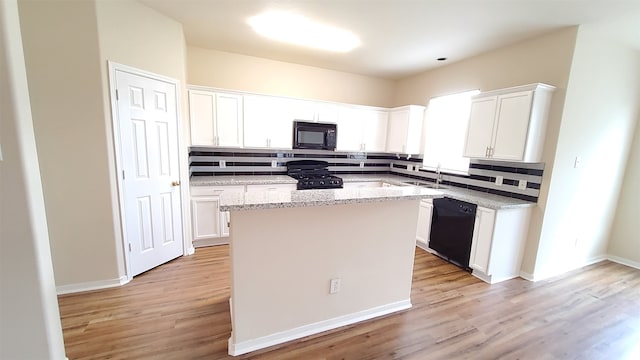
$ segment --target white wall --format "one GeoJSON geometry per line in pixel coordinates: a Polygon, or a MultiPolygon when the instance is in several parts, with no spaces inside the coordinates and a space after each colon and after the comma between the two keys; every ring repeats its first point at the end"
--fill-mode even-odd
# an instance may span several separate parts
{"type": "Polygon", "coordinates": [[[620,194],[615,218],[608,248],[608,252],[614,259],[634,266],[640,268],[640,238],[638,222],[640,211],[640,125],[636,124],[635,136],[630,153],[630,157],[627,163],[623,185],[620,194]]]}
{"type": "Polygon", "coordinates": [[[266,94],[365,105],[388,107],[392,104],[395,85],[394,81],[313,67],[230,53],[194,47],[188,47],[188,80],[189,84],[266,94]]]}
{"type": "Polygon", "coordinates": [[[541,278],[561,273],[606,256],[607,245],[627,160],[640,107],[639,55],[637,51],[613,41],[599,28],[580,26],[573,59],[555,157],[535,264],[534,277],[541,278]],[[574,168],[575,156],[580,156],[582,160],[580,167],[574,168]]]}
{"type": "Polygon", "coordinates": [[[0,168],[0,359],[65,359],[65,354],[51,259],[44,202],[36,149],[18,14],[17,0],[2,0],[0,4],[0,143],[1,151],[0,168]]]}
{"type": "Polygon", "coordinates": [[[114,150],[108,86],[107,59],[177,79],[185,85],[185,43],[181,25],[135,1],[25,1],[20,3],[20,17],[23,33],[37,145],[48,217],[53,261],[57,286],[71,291],[94,286],[118,285],[124,274],[122,235],[117,201],[114,150]]]}
{"type": "Polygon", "coordinates": [[[105,114],[95,4],[90,1],[21,1],[19,5],[35,132],[42,179],[56,283],[59,286],[97,281],[116,280],[120,277],[115,241],[118,235],[113,225],[113,214],[109,176],[108,150],[110,146],[106,133],[105,114]]]}

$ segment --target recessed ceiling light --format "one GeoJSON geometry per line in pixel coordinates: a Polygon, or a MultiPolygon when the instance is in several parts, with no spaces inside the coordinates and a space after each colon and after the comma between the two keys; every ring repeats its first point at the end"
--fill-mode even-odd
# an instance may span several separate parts
{"type": "Polygon", "coordinates": [[[445,57],[441,57],[436,59],[438,60],[436,61],[445,61],[448,59],[445,57]]]}
{"type": "Polygon", "coordinates": [[[253,29],[261,35],[276,40],[303,46],[338,52],[348,52],[360,45],[360,40],[356,35],[349,31],[314,22],[300,15],[285,12],[273,11],[249,18],[248,22],[253,29]]]}

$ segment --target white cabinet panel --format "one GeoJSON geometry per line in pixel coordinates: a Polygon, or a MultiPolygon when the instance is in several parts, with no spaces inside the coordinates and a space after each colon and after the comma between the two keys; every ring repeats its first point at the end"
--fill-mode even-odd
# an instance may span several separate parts
{"type": "Polygon", "coordinates": [[[433,203],[432,199],[425,199],[421,200],[418,217],[418,222],[416,232],[416,237],[417,245],[426,250],[428,247],[430,236],[430,231],[433,209],[433,203]]]}
{"type": "Polygon", "coordinates": [[[544,144],[544,138],[551,97],[554,87],[543,84],[535,84],[488,92],[475,96],[472,102],[464,154],[464,156],[474,158],[490,158],[504,160],[535,162],[540,161],[544,144]]]}
{"type": "Polygon", "coordinates": [[[339,107],[338,128],[338,134],[337,151],[357,151],[384,152],[386,145],[386,133],[388,118],[388,111],[375,108],[344,106],[339,107]]]}
{"type": "Polygon", "coordinates": [[[370,152],[384,152],[386,148],[386,139],[387,135],[386,133],[388,121],[388,111],[372,110],[361,110],[363,129],[363,150],[370,152]]]}
{"type": "Polygon", "coordinates": [[[215,93],[196,91],[189,91],[189,107],[191,131],[191,145],[213,145],[215,141],[214,126],[215,98],[215,93]]]}
{"type": "Polygon", "coordinates": [[[292,145],[293,121],[295,116],[290,106],[289,99],[268,96],[250,95],[244,96],[244,147],[291,149],[292,145]]]}
{"type": "Polygon", "coordinates": [[[391,109],[389,113],[389,120],[387,128],[387,138],[386,151],[394,153],[416,154],[421,153],[420,144],[422,133],[422,125],[424,117],[424,113],[425,107],[413,105],[391,109]]]}
{"type": "Polygon", "coordinates": [[[242,122],[243,118],[242,109],[242,95],[232,94],[217,93],[209,91],[193,90],[189,90],[189,108],[191,131],[191,145],[198,145],[237,147],[242,147],[242,142],[243,138],[242,133],[243,126],[242,122]]]}
{"type": "Polygon", "coordinates": [[[471,268],[482,272],[490,276],[489,267],[493,234],[493,230],[495,218],[495,212],[494,210],[478,207],[476,213],[471,253],[469,263],[471,268]]]}
{"type": "Polygon", "coordinates": [[[474,158],[483,158],[488,156],[489,147],[492,141],[495,115],[496,110],[497,96],[487,97],[488,98],[474,99],[471,104],[471,108],[466,143],[464,151],[464,156],[474,158]]]}
{"type": "Polygon", "coordinates": [[[215,131],[217,138],[216,146],[241,147],[243,143],[243,125],[242,121],[243,117],[243,100],[241,95],[219,94],[216,94],[216,110],[215,131]]]}
{"type": "Polygon", "coordinates": [[[192,200],[193,238],[195,240],[199,240],[217,237],[221,237],[220,226],[219,203],[219,197],[215,196],[207,197],[208,196],[192,197],[192,200]]]}
{"type": "Polygon", "coordinates": [[[527,135],[531,110],[531,103],[533,96],[532,91],[527,91],[501,96],[499,99],[495,126],[496,128],[491,157],[498,159],[513,160],[522,160],[524,157],[525,146],[527,141],[527,135]]]}

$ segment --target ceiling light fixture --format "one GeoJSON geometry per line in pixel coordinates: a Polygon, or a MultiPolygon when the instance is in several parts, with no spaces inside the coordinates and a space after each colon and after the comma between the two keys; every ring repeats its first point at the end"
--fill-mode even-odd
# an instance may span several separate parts
{"type": "Polygon", "coordinates": [[[359,39],[356,35],[349,31],[318,23],[299,15],[285,12],[275,11],[271,11],[249,18],[248,23],[257,33],[268,38],[298,45],[331,51],[340,52],[349,52],[361,44],[359,39]]]}

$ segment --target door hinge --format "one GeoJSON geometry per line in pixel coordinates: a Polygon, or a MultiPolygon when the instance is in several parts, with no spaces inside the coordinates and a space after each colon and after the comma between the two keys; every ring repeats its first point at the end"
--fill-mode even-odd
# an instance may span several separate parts
{"type": "Polygon", "coordinates": [[[125,172],[126,171],[122,170],[122,179],[125,180],[125,172]]]}
{"type": "Polygon", "coordinates": [[[116,100],[119,100],[119,92],[116,88],[115,92],[116,100]]]}
{"type": "Polygon", "coordinates": [[[133,251],[132,250],[132,246],[131,243],[128,243],[129,252],[133,251]]]}

